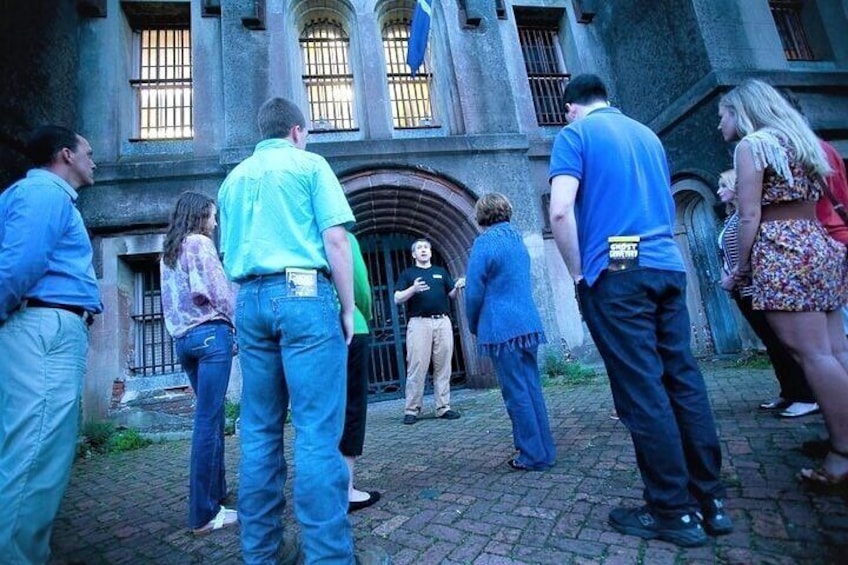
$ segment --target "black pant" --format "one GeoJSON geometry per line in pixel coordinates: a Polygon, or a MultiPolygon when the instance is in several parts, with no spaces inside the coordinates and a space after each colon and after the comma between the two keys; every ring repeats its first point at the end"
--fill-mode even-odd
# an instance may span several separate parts
{"type": "Polygon", "coordinates": [[[776,377],[780,385],[780,397],[791,402],[798,402],[811,403],[815,402],[815,397],[808,385],[802,368],[791,355],[788,349],[784,346],[767,321],[765,312],[752,309],[752,297],[740,297],[737,293],[733,293],[734,300],[742,314],[765,347],[776,377]]]}
{"type": "Polygon", "coordinates": [[[631,433],[637,462],[645,486],[644,499],[658,515],[672,517],[696,510],[711,497],[724,497],[725,490],[720,480],[721,450],[703,378],[690,349],[690,324],[685,298],[686,275],[682,272],[638,268],[616,272],[605,271],[591,288],[583,280],[577,287],[583,316],[606,367],[618,416],[631,433]]]}
{"type": "Polygon", "coordinates": [[[344,456],[357,457],[362,454],[365,434],[368,390],[370,369],[370,334],[355,334],[349,346],[347,365],[347,400],[344,427],[340,445],[340,451],[344,456]]]}

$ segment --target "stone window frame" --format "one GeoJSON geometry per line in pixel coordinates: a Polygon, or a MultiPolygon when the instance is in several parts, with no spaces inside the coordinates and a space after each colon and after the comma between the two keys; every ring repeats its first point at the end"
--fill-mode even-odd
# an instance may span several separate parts
{"type": "Polygon", "coordinates": [[[165,4],[153,2],[122,2],[122,8],[132,32],[132,78],[128,81],[133,91],[133,122],[131,142],[173,142],[194,140],[193,52],[191,26],[191,4],[187,2],[177,2],[165,4]],[[164,65],[145,65],[145,38],[154,33],[158,41],[164,37],[174,41],[175,45],[162,51],[170,58],[164,65]],[[163,89],[165,93],[161,104],[144,104],[144,96],[163,89]],[[148,119],[146,124],[143,116],[145,109],[156,112],[157,117],[152,125],[148,119]],[[165,122],[164,126],[158,123],[159,115],[165,122]],[[185,64],[186,52],[188,60],[185,64]]]}
{"type": "Polygon", "coordinates": [[[534,107],[537,123],[541,127],[567,125],[567,113],[561,99],[565,87],[571,75],[567,71],[561,45],[560,29],[561,9],[539,8],[514,6],[515,23],[528,79],[528,86],[534,107]],[[535,57],[527,57],[532,52],[535,57]]]}

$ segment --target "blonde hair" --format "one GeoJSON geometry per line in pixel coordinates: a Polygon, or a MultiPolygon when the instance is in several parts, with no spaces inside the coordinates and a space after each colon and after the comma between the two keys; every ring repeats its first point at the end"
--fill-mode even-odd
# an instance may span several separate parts
{"type": "Polygon", "coordinates": [[[734,117],[737,132],[741,138],[764,129],[768,129],[784,138],[795,151],[796,158],[808,168],[825,177],[832,172],[816,135],[810,128],[802,115],[790,105],[776,89],[762,81],[751,79],[744,82],[723,96],[718,105],[728,109],[734,117]]]}
{"type": "Polygon", "coordinates": [[[719,187],[726,186],[730,189],[736,192],[736,181],[737,177],[735,169],[730,169],[720,173],[719,178],[718,185],[719,187]]]}

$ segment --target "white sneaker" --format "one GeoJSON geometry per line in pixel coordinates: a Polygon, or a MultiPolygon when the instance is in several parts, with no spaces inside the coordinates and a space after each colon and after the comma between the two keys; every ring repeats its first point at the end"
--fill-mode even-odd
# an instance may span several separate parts
{"type": "Polygon", "coordinates": [[[779,397],[772,400],[766,401],[760,404],[758,408],[765,410],[783,410],[787,408],[792,403],[788,401],[781,397],[779,397]]]}
{"type": "Polygon", "coordinates": [[[238,522],[238,515],[236,510],[231,509],[221,506],[217,515],[209,522],[205,525],[199,528],[195,528],[192,533],[195,535],[204,535],[234,524],[238,522]]]}
{"type": "Polygon", "coordinates": [[[794,402],[781,412],[780,411],[780,416],[784,418],[795,418],[817,413],[819,412],[819,405],[816,403],[812,403],[794,402]]]}

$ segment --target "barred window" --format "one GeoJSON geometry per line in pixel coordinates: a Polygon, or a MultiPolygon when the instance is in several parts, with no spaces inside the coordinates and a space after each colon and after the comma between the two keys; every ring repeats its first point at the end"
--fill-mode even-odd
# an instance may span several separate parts
{"type": "Polygon", "coordinates": [[[769,6],[784,49],[786,60],[807,61],[816,60],[809,43],[802,20],[803,0],[769,0],[769,6]]]}
{"type": "Polygon", "coordinates": [[[134,32],[137,54],[137,78],[130,81],[137,93],[138,121],[138,138],[142,140],[189,139],[193,137],[192,86],[192,62],[191,35],[189,27],[164,27],[148,29],[139,29],[134,32]]]}
{"type": "Polygon", "coordinates": [[[310,21],[306,24],[300,37],[303,68],[303,79],[306,89],[313,131],[355,130],[353,76],[349,62],[349,36],[338,22],[323,18],[310,21]]]}
{"type": "Polygon", "coordinates": [[[538,123],[541,126],[566,124],[566,109],[561,99],[570,74],[564,73],[558,40],[558,28],[550,26],[525,26],[519,21],[517,25],[520,43],[525,64],[538,123]]]}
{"type": "Polygon", "coordinates": [[[430,91],[432,76],[426,56],[424,62],[414,77],[410,73],[406,60],[410,31],[411,19],[408,15],[400,19],[385,22],[382,33],[383,46],[387,68],[387,76],[394,128],[418,128],[436,125],[432,110],[430,91]]]}
{"type": "Polygon", "coordinates": [[[182,370],[176,355],[173,341],[166,329],[162,312],[161,299],[160,266],[158,261],[151,260],[140,264],[135,276],[135,294],[133,319],[135,335],[135,353],[132,366],[129,370],[138,375],[155,375],[177,373],[182,370]]]}

